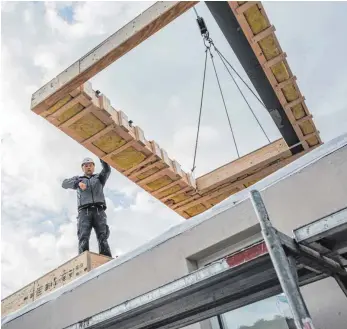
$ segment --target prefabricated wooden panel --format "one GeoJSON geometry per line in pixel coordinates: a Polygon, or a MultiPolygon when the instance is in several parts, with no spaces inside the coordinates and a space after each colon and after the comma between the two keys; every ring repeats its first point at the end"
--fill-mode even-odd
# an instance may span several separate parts
{"type": "MultiPolygon", "coordinates": [[[[141,128],[137,126],[133,127],[129,122],[126,113],[114,109],[105,95],[97,95],[88,81],[68,95],[63,97],[40,115],[60,129],[143,189],[185,218],[190,218],[212,207],[231,195],[249,186],[253,183],[273,172],[272,168],[279,168],[289,162],[284,160],[293,157],[291,150],[283,139],[276,140],[268,145],[219,168],[195,180],[191,173],[184,172],[177,160],[171,159],[165,150],[154,141],[147,141],[141,128]],[[79,107],[79,111],[70,109],[79,107]],[[64,120],[58,119],[63,116],[64,120]]],[[[313,147],[315,135],[311,127],[311,116],[298,119],[297,123],[308,134],[305,141],[313,147]]]]}
{"type": "Polygon", "coordinates": [[[96,94],[90,83],[86,82],[71,93],[59,100],[40,115],[61,130],[99,157],[139,186],[159,199],[166,197],[174,193],[195,190],[196,186],[194,178],[189,174],[184,172],[177,160],[171,159],[165,150],[161,148],[155,141],[147,141],[143,130],[137,126],[133,127],[129,122],[126,114],[122,111],[118,111],[113,108],[105,95],[96,94]]]}
{"type": "Polygon", "coordinates": [[[77,256],[41,277],[18,291],[2,300],[2,316],[6,315],[17,310],[60,287],[72,281],[90,271],[111,260],[111,258],[87,251],[77,256]]]}
{"type": "MultiPolygon", "coordinates": [[[[61,130],[149,193],[185,218],[189,218],[220,202],[230,195],[249,186],[273,172],[271,168],[279,168],[294,159],[291,150],[282,139],[222,167],[198,179],[198,184],[191,174],[184,172],[178,162],[168,156],[167,152],[154,141],[147,141],[141,128],[137,126],[133,127],[124,112],[115,110],[106,96],[95,92],[87,80],[103,69],[196,4],[198,2],[157,2],[134,20],[125,26],[35,93],[32,98],[31,109],[61,130]]],[[[305,98],[301,93],[296,82],[297,78],[292,73],[288,64],[286,53],[282,51],[275,34],[276,29],[269,21],[261,2],[241,2],[228,2],[228,3],[278,98],[299,140],[299,144],[306,151],[316,147],[322,143],[305,103],[305,98]]]]}
{"type": "Polygon", "coordinates": [[[106,263],[111,260],[112,260],[112,258],[102,255],[90,252],[88,252],[88,271],[89,271],[102,265],[106,263]]]}
{"type": "MultiPolygon", "coordinates": [[[[233,194],[234,194],[252,185],[258,181],[275,172],[310,151],[306,150],[294,155],[288,156],[287,152],[283,152],[283,156],[279,157],[273,157],[272,162],[265,161],[262,166],[249,167],[246,173],[242,175],[237,175],[232,177],[216,187],[211,189],[204,193],[196,193],[188,202],[184,202],[174,205],[174,209],[185,218],[193,217],[203,212],[217,204],[233,194]]],[[[197,180],[197,184],[199,184],[199,177],[197,180]]],[[[231,163],[225,166],[233,164],[231,163]]]]}
{"type": "Polygon", "coordinates": [[[312,116],[309,112],[305,103],[305,99],[301,94],[300,90],[296,82],[297,78],[293,75],[288,63],[286,53],[283,52],[275,34],[275,27],[271,25],[263,6],[261,2],[244,1],[240,2],[228,2],[237,20],[252,48],[275,92],[304,149],[309,149],[318,145],[322,144],[319,134],[312,120],[312,116]],[[299,123],[298,121],[304,119],[299,123]]]}
{"type": "Polygon", "coordinates": [[[4,316],[17,310],[29,304],[33,301],[34,301],[34,293],[35,287],[34,283],[31,283],[20,290],[2,300],[1,305],[1,312],[2,316],[4,316]]]}
{"type": "Polygon", "coordinates": [[[62,265],[41,277],[34,282],[35,286],[35,300],[64,285],[72,281],[82,275],[88,272],[88,257],[87,253],[83,253],[83,254],[74,258],[62,265]]]}
{"type": "Polygon", "coordinates": [[[240,177],[245,174],[263,167],[269,163],[281,158],[286,158],[292,155],[283,139],[280,139],[238,159],[221,167],[216,169],[212,172],[202,176],[197,179],[197,186],[199,191],[203,193],[237,177],[240,177]]]}
{"type": "Polygon", "coordinates": [[[174,20],[196,4],[198,2],[188,1],[163,1],[157,2],[96,47],[65,70],[60,74],[37,91],[32,95],[31,108],[35,113],[40,114],[48,108],[60,101],[70,93],[125,54],[174,20]]]}

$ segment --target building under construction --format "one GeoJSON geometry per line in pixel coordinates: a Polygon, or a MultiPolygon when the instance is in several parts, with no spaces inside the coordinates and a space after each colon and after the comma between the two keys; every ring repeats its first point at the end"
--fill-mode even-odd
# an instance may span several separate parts
{"type": "MultiPolygon", "coordinates": [[[[178,162],[154,141],[148,141],[140,127],[132,125],[123,111],[115,110],[108,98],[92,88],[89,79],[188,10],[193,9],[196,2],[158,2],[122,28],[35,93],[32,98],[31,110],[61,130],[187,220],[136,250],[117,259],[103,259],[91,254],[85,255],[82,268],[74,266],[61,270],[62,282],[47,285],[48,279],[30,284],[25,292],[13,296],[2,322],[4,329],[45,328],[50,329],[105,328],[130,329],[199,327],[203,329],[269,328],[320,328],[345,329],[347,319],[347,134],[323,145],[310,113],[269,20],[260,2],[205,2],[250,79],[259,96],[253,94],[270,114],[281,133],[282,138],[200,177],[183,170],[178,162]]],[[[206,49],[205,65],[209,55],[219,56],[237,86],[238,81],[246,84],[214,43],[203,19],[197,14],[197,21],[206,49]]]]}

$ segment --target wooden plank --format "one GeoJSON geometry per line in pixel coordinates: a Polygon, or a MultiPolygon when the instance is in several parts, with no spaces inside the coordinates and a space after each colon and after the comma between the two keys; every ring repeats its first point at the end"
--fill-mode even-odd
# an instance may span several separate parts
{"type": "Polygon", "coordinates": [[[183,205],[177,204],[175,208],[176,209],[182,211],[184,211],[192,207],[193,206],[208,200],[219,195],[223,193],[234,189],[234,187],[229,185],[215,192],[199,198],[197,198],[193,201],[183,205]]]}
{"type": "MultiPolygon", "coordinates": [[[[196,194],[189,198],[190,199],[184,200],[178,203],[173,205],[172,207],[175,211],[180,210],[184,210],[196,204],[197,204],[196,201],[197,199],[201,200],[202,198],[202,196],[198,193],[196,193],[196,194]],[[188,205],[190,206],[187,206],[188,205]]],[[[200,200],[198,203],[201,202],[200,200]]]]}
{"type": "Polygon", "coordinates": [[[251,38],[251,42],[254,43],[258,42],[268,36],[276,31],[275,27],[272,25],[266,29],[258,34],[251,38]]]}
{"type": "Polygon", "coordinates": [[[150,182],[162,176],[167,175],[174,176],[175,174],[168,168],[164,168],[154,174],[148,177],[138,181],[137,184],[141,185],[145,185],[150,182]]]}
{"type": "Polygon", "coordinates": [[[312,114],[310,114],[302,118],[295,121],[294,124],[297,125],[298,125],[298,124],[311,119],[313,118],[312,114]]]}
{"type": "Polygon", "coordinates": [[[237,14],[242,14],[247,10],[255,5],[259,4],[261,2],[257,1],[248,1],[244,4],[243,4],[236,9],[237,14]]]}
{"type": "Polygon", "coordinates": [[[55,103],[65,95],[71,92],[98,73],[131,50],[139,44],[164,27],[199,2],[194,1],[173,1],[169,2],[157,2],[96,47],[65,70],[33,94],[31,102],[31,108],[35,113],[40,114],[55,103]]]}
{"type": "Polygon", "coordinates": [[[268,145],[234,161],[223,166],[207,174],[197,178],[197,190],[202,193],[207,190],[211,189],[231,179],[232,177],[239,176],[246,173],[252,168],[254,170],[257,166],[261,166],[270,161],[272,161],[277,157],[283,156],[286,152],[288,156],[292,155],[283,139],[280,139],[268,145]]]}
{"type": "Polygon", "coordinates": [[[299,97],[299,98],[289,103],[288,103],[283,107],[287,110],[289,110],[293,107],[301,103],[302,103],[305,99],[304,95],[303,97],[299,97]]]}
{"type": "MultiPolygon", "coordinates": [[[[213,206],[207,202],[214,196],[218,196],[225,192],[232,191],[236,188],[243,189],[252,185],[251,181],[252,182],[256,182],[266,177],[294,161],[308,152],[310,151],[306,150],[287,158],[282,159],[279,161],[261,168],[254,173],[241,179],[237,179],[237,180],[224,186],[212,193],[207,194],[199,199],[199,198],[192,199],[192,202],[183,204],[183,201],[181,207],[175,209],[175,211],[183,216],[188,219],[192,217],[184,211],[195,205],[204,204],[207,210],[213,206]]],[[[318,145],[314,147],[312,148],[318,147],[318,145]]],[[[230,193],[231,195],[235,193],[230,193]]]]}
{"type": "Polygon", "coordinates": [[[153,155],[152,155],[132,168],[129,169],[123,172],[124,175],[126,176],[130,176],[131,174],[132,173],[138,170],[138,168],[140,168],[147,165],[149,163],[155,160],[159,160],[154,153],[153,155]]]}
{"type": "Polygon", "coordinates": [[[88,255],[88,266],[89,270],[93,270],[93,269],[98,267],[112,260],[112,259],[113,258],[102,255],[91,252],[89,252],[88,255]]]}
{"type": "Polygon", "coordinates": [[[89,138],[83,142],[82,143],[83,146],[88,146],[86,145],[90,144],[108,133],[117,127],[116,126],[115,124],[110,124],[112,125],[107,126],[99,132],[89,138]]]}
{"type": "Polygon", "coordinates": [[[288,79],[282,82],[277,84],[275,87],[277,90],[280,90],[286,86],[296,81],[297,79],[297,77],[295,76],[293,76],[288,79]]]}
{"type": "Polygon", "coordinates": [[[158,198],[158,195],[163,192],[175,186],[176,185],[180,185],[182,189],[183,187],[184,189],[185,184],[183,179],[179,179],[179,180],[173,182],[165,186],[158,189],[159,190],[154,191],[151,193],[154,197],[158,198]]]}
{"type": "Polygon", "coordinates": [[[282,61],[287,57],[287,54],[285,53],[281,53],[281,54],[270,60],[264,63],[263,66],[268,69],[282,61]]]}
{"type": "Polygon", "coordinates": [[[1,301],[2,315],[3,316],[18,310],[45,295],[51,292],[85,274],[95,268],[111,260],[111,258],[87,251],[73,258],[37,279],[33,282],[7,297],[1,301]],[[88,259],[92,259],[91,267],[88,259]]]}
{"type": "MultiPolygon", "coordinates": [[[[300,90],[295,82],[296,80],[285,58],[280,57],[284,54],[280,46],[275,34],[273,34],[273,40],[274,42],[272,51],[276,51],[279,52],[279,56],[267,61],[260,45],[261,42],[252,43],[252,39],[254,35],[250,25],[245,16],[245,12],[241,13],[240,7],[245,6],[247,2],[243,5],[239,6],[238,2],[228,2],[229,5],[236,18],[260,64],[262,65],[264,72],[273,88],[285,112],[305,150],[310,148],[303,136],[302,132],[295,123],[296,120],[291,110],[284,108],[288,103],[283,93],[282,88],[288,84],[293,83],[300,97],[302,97],[300,90]],[[273,64],[283,61],[284,66],[287,71],[289,78],[282,82],[278,83],[271,68],[273,64]]],[[[268,26],[271,25],[261,2],[259,2],[257,6],[263,18],[268,26]]],[[[303,106],[307,115],[310,114],[304,102],[303,106]]],[[[253,17],[257,23],[260,18],[259,15],[253,17]]],[[[321,140],[318,141],[322,144],[321,140]]]]}
{"type": "Polygon", "coordinates": [[[163,202],[164,202],[180,194],[187,192],[192,191],[192,187],[190,186],[188,186],[176,192],[164,197],[159,200],[163,202]]]}
{"type": "Polygon", "coordinates": [[[82,111],[74,116],[68,120],[61,124],[59,124],[59,127],[63,128],[67,128],[80,119],[86,115],[94,110],[95,108],[94,104],[92,104],[90,105],[82,111]]]}
{"type": "Polygon", "coordinates": [[[19,309],[22,308],[27,305],[34,301],[34,299],[35,283],[33,282],[18,291],[12,294],[1,301],[1,315],[2,317],[19,309]]]}
{"type": "Polygon", "coordinates": [[[306,140],[314,136],[317,136],[321,133],[319,131],[315,131],[315,132],[305,135],[304,136],[305,141],[306,140]]]}
{"type": "Polygon", "coordinates": [[[136,145],[136,140],[134,140],[127,142],[127,143],[115,150],[110,153],[109,153],[102,158],[102,160],[106,161],[110,161],[111,157],[123,151],[128,148],[133,146],[136,145]]]}
{"type": "MultiPolygon", "coordinates": [[[[159,164],[163,164],[161,163],[163,162],[157,161],[153,163],[147,166],[146,166],[141,169],[137,171],[132,173],[132,174],[127,177],[130,179],[136,179],[137,176],[153,168],[158,167],[159,164]]],[[[167,167],[163,168],[164,169],[169,167],[165,164],[166,166],[167,167]]]]}

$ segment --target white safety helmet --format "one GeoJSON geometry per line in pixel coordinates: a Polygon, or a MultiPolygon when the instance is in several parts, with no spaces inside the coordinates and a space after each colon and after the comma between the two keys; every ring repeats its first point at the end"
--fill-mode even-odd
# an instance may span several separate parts
{"type": "Polygon", "coordinates": [[[88,158],[84,158],[84,160],[83,160],[81,165],[82,167],[87,163],[93,163],[95,165],[94,161],[93,160],[93,159],[86,157],[88,158]]]}

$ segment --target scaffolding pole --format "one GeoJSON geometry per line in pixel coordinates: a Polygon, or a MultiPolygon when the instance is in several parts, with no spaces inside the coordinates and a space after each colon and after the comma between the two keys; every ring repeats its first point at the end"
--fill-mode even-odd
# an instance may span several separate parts
{"type": "Polygon", "coordinates": [[[297,282],[296,275],[296,269],[290,261],[285,252],[281,241],[269,218],[265,205],[259,192],[255,190],[251,190],[251,200],[261,226],[262,234],[268,250],[271,259],[283,291],[287,297],[288,302],[293,315],[294,321],[297,329],[314,329],[313,324],[297,282]],[[295,277],[293,271],[293,267],[295,271],[295,277]]]}

